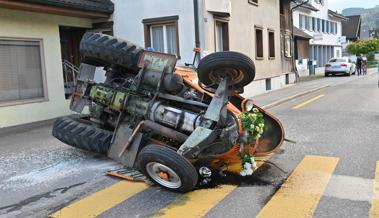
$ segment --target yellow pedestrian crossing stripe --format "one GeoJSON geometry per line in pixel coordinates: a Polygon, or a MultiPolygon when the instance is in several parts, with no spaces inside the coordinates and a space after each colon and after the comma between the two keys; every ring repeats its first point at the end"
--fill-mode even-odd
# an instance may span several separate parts
{"type": "Polygon", "coordinates": [[[180,218],[204,217],[217,203],[223,199],[238,186],[232,185],[222,185],[214,189],[203,189],[190,192],[182,196],[171,204],[166,208],[162,210],[154,217],[177,218],[182,217],[180,218]]]}
{"type": "Polygon", "coordinates": [[[259,213],[256,217],[263,218],[290,218],[288,217],[295,218],[312,217],[312,216],[335,169],[339,158],[332,157],[310,156],[306,156],[296,168],[292,174],[259,213]]]}
{"type": "Polygon", "coordinates": [[[370,218],[378,218],[379,216],[379,161],[377,161],[376,164],[375,178],[374,183],[374,194],[373,199],[371,203],[370,216],[370,218]]]}
{"type": "Polygon", "coordinates": [[[49,216],[56,218],[84,218],[95,217],[108,210],[120,203],[126,200],[136,194],[148,188],[148,185],[144,183],[138,182],[121,181],[111,186],[93,194],[60,210],[49,216]]]}
{"type": "MultiPolygon", "coordinates": [[[[340,158],[333,157],[317,156],[305,156],[288,178],[261,210],[256,217],[261,218],[289,218],[312,217],[329,182],[340,158]]],[[[125,181],[121,181],[72,204],[56,212],[50,216],[56,218],[76,217],[80,218],[85,217],[96,217],[148,188],[147,184],[125,181]]],[[[204,217],[219,203],[235,190],[239,186],[226,184],[210,189],[200,189],[179,196],[167,206],[152,217],[174,218],[179,217],[189,218],[196,217],[204,217]]],[[[377,161],[374,185],[374,195],[370,212],[370,218],[375,218],[379,217],[379,161],[377,161]]]]}

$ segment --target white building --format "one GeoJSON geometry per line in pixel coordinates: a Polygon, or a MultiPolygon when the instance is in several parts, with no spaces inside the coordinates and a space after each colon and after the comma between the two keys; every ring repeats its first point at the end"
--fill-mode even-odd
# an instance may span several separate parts
{"type": "Polygon", "coordinates": [[[255,81],[245,88],[245,95],[250,97],[267,91],[281,88],[289,83],[293,83],[295,77],[292,68],[289,48],[291,35],[289,22],[290,0],[166,0],[113,0],[116,8],[113,15],[114,27],[114,35],[128,40],[144,47],[152,47],[157,51],[176,54],[179,59],[178,64],[192,63],[194,56],[193,48],[197,47],[201,48],[201,57],[216,51],[237,51],[245,54],[255,61],[256,73],[255,81]]]}
{"type": "Polygon", "coordinates": [[[347,20],[344,16],[328,9],[328,0],[310,0],[308,3],[296,9],[293,14],[293,24],[297,27],[313,37],[310,41],[310,45],[309,58],[312,60],[316,60],[316,72],[323,70],[323,67],[330,58],[335,57],[342,57],[342,45],[343,41],[342,32],[342,22],[347,20]]]}

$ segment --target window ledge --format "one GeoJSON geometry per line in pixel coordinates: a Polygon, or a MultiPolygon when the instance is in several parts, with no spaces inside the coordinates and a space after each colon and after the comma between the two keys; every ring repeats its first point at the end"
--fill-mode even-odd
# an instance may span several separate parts
{"type": "Polygon", "coordinates": [[[13,106],[26,104],[37,103],[47,102],[49,101],[48,98],[46,98],[42,97],[42,98],[29,99],[23,100],[17,100],[5,102],[0,102],[0,107],[13,106]]]}
{"type": "Polygon", "coordinates": [[[257,57],[254,59],[259,60],[263,60],[265,58],[261,57],[257,57]]]}

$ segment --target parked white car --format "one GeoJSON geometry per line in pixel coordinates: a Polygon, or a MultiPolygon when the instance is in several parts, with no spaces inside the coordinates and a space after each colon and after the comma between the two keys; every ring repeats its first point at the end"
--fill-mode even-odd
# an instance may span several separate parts
{"type": "Polygon", "coordinates": [[[325,66],[325,76],[340,74],[348,75],[349,76],[356,73],[356,68],[355,64],[351,61],[351,59],[347,57],[342,57],[340,58],[333,58],[329,60],[329,61],[325,66]]]}

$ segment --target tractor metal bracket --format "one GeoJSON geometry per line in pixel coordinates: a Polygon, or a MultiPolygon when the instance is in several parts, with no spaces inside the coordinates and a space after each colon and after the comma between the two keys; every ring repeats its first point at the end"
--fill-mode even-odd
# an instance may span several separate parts
{"type": "Polygon", "coordinates": [[[139,132],[137,133],[136,134],[132,142],[128,147],[128,148],[127,152],[123,152],[121,156],[120,155],[120,154],[123,150],[126,141],[128,141],[131,136],[133,132],[133,130],[126,126],[122,125],[120,125],[115,134],[115,138],[108,153],[108,157],[109,157],[121,163],[127,167],[134,167],[134,164],[140,147],[143,134],[139,132]]]}
{"type": "Polygon", "coordinates": [[[210,127],[214,121],[217,123],[221,120],[226,120],[227,110],[225,106],[228,101],[228,78],[222,78],[216,92],[204,116],[204,120],[192,133],[187,139],[180,147],[177,152],[187,158],[192,158],[196,157],[199,153],[210,145],[213,140],[217,138],[221,131],[210,129],[210,127]]]}

